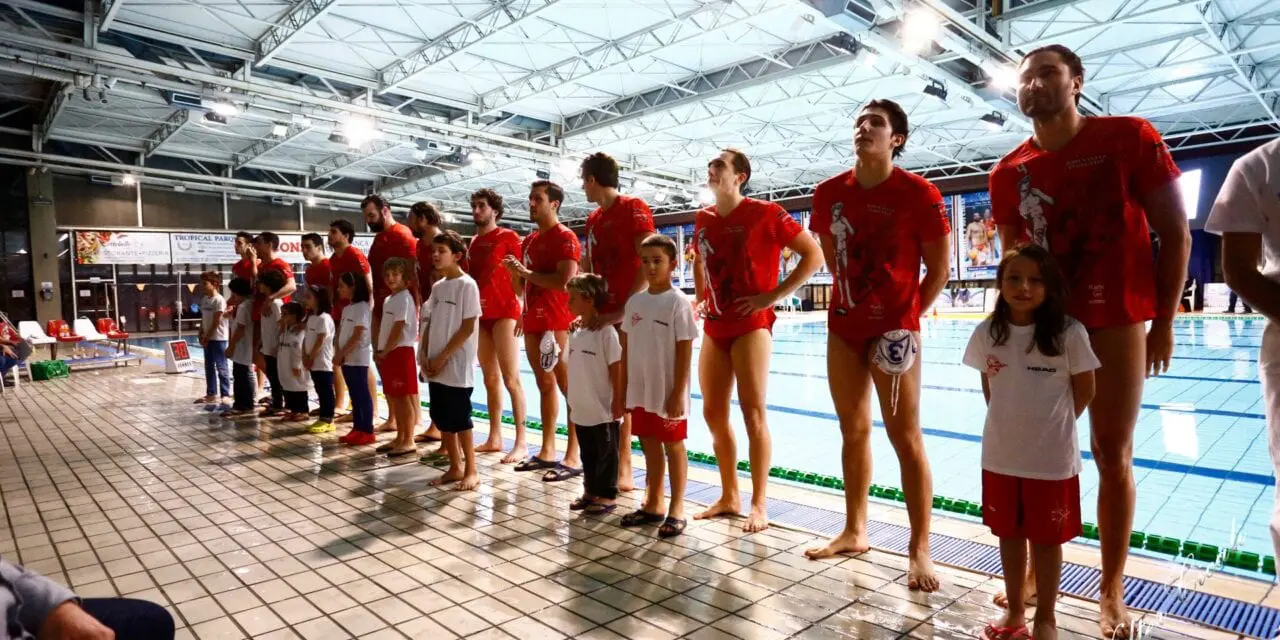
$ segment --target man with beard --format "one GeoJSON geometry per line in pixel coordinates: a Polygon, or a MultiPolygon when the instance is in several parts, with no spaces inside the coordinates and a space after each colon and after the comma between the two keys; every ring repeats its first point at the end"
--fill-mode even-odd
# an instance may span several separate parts
{"type": "MultiPolygon", "coordinates": [[[[362,201],[361,208],[368,228],[377,234],[370,249],[368,259],[373,281],[373,306],[371,336],[379,336],[384,302],[391,292],[384,279],[382,269],[387,260],[397,257],[416,262],[417,241],[408,227],[395,221],[388,202],[380,196],[372,193],[362,201]]],[[[405,427],[397,424],[394,413],[389,413],[388,419],[377,431],[390,431],[405,427]]],[[[421,408],[415,402],[413,412],[415,425],[421,408]]],[[[379,452],[390,451],[390,444],[378,447],[379,452]]],[[[369,389],[377,389],[372,383],[369,389]]]]}
{"type": "MultiPolygon", "coordinates": [[[[435,206],[422,200],[412,205],[408,219],[408,227],[417,239],[416,255],[419,298],[421,303],[425,303],[430,296],[432,286],[439,276],[433,264],[433,239],[441,233],[442,216],[435,206]]],[[[432,423],[427,431],[415,436],[414,441],[420,443],[441,442],[441,434],[438,428],[432,423]]],[[[442,446],[441,449],[428,455],[444,453],[442,446]]]]}
{"type": "MultiPolygon", "coordinates": [[[[1132,624],[1123,600],[1123,578],[1136,501],[1132,461],[1134,432],[1140,408],[1144,377],[1167,371],[1174,347],[1173,322],[1186,274],[1190,237],[1177,180],[1179,172],[1155,128],[1136,117],[1083,117],[1077,109],[1085,75],[1080,57],[1063,45],[1049,45],[1026,54],[1019,67],[1018,105],[1034,124],[1033,136],[1004,157],[992,172],[990,182],[993,213],[1004,248],[1012,248],[1030,238],[1050,250],[1072,286],[1067,312],[1088,329],[1092,347],[1102,365],[1096,372],[1096,394],[1089,406],[1092,451],[1100,476],[1097,513],[1101,543],[1100,626],[1104,637],[1133,637],[1132,624]],[[1157,235],[1162,249],[1153,264],[1149,228],[1157,235]]],[[[1033,566],[1027,587],[1035,584],[1033,566]]]]}

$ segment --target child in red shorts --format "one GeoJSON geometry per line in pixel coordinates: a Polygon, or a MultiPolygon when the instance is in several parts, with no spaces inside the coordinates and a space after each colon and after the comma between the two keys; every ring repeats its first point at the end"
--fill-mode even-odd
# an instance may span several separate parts
{"type": "Polygon", "coordinates": [[[413,439],[413,429],[416,423],[415,407],[419,400],[418,371],[415,349],[418,325],[418,312],[414,297],[409,286],[417,265],[407,259],[397,257],[386,260],[382,268],[382,275],[391,295],[385,299],[376,345],[375,356],[382,382],[383,391],[397,427],[397,435],[393,441],[379,446],[375,451],[395,457],[417,454],[413,439]]]}
{"type": "Polygon", "coordinates": [[[1066,315],[1066,283],[1050,254],[1038,245],[1028,244],[1007,251],[997,272],[1000,295],[992,315],[976,329],[966,348],[963,363],[980,371],[988,409],[982,442],[983,519],[1000,542],[1008,609],[1002,620],[988,624],[980,635],[983,640],[1056,639],[1055,603],[1061,570],[1062,544],[1082,533],[1079,481],[1081,462],[1075,423],[1095,393],[1094,371],[1100,366],[1083,325],[1066,315]],[[1028,631],[1025,614],[1026,600],[1034,594],[1038,598],[1032,634],[1028,631]],[[1026,560],[1029,542],[1034,570],[1034,585],[1028,580],[1026,560]]]}
{"type": "Polygon", "coordinates": [[[648,290],[631,296],[627,301],[622,319],[623,370],[626,374],[626,405],[632,413],[632,434],[640,438],[646,462],[646,497],[641,509],[622,517],[622,527],[661,523],[658,535],[665,538],[682,534],[687,523],[683,510],[688,468],[685,445],[693,341],[698,333],[692,305],[687,297],[671,285],[671,275],[676,263],[677,250],[674,241],[663,235],[651,235],[641,243],[641,270],[648,284],[648,290]],[[670,466],[671,499],[664,508],[663,466],[670,466]]]}

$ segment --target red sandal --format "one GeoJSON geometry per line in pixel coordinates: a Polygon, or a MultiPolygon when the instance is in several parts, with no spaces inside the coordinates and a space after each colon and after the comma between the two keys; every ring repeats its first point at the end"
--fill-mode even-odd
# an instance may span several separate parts
{"type": "Polygon", "coordinates": [[[980,635],[981,640],[1030,640],[1032,636],[1026,624],[1019,627],[998,627],[993,623],[988,623],[984,628],[980,635]]]}

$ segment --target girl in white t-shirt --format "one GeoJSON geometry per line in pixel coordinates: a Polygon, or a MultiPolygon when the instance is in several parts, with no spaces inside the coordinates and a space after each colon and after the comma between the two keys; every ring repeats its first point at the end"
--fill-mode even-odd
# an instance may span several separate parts
{"type": "Polygon", "coordinates": [[[309,411],[307,391],[308,377],[303,355],[303,345],[305,337],[305,312],[301,304],[294,302],[283,304],[281,311],[281,324],[282,328],[279,338],[277,361],[278,375],[285,394],[285,402],[288,413],[283,416],[285,422],[302,422],[309,418],[309,411]]]}
{"type": "Polygon", "coordinates": [[[319,401],[319,414],[317,420],[307,427],[309,433],[320,434],[334,431],[335,396],[333,366],[335,324],[330,314],[331,305],[327,288],[308,286],[304,306],[308,314],[303,349],[304,365],[308,370],[319,401]]]}
{"type": "Polygon", "coordinates": [[[338,327],[337,351],[334,357],[334,365],[340,367],[351,398],[353,430],[338,440],[349,445],[365,445],[374,443],[376,439],[373,431],[374,403],[368,381],[368,371],[372,361],[371,334],[371,294],[366,278],[347,271],[338,277],[337,291],[339,298],[345,302],[338,327]]]}
{"type": "Polygon", "coordinates": [[[1082,470],[1075,423],[1095,393],[1094,370],[1099,367],[1084,326],[1065,314],[1067,296],[1065,278],[1047,250],[1033,243],[1008,250],[997,271],[1000,294],[993,314],[975,330],[965,351],[963,363],[980,371],[988,409],[982,443],[982,498],[984,522],[1000,540],[1008,611],[1000,621],[987,624],[980,637],[984,640],[1007,640],[1033,637],[1028,631],[1024,610],[1030,596],[1039,598],[1034,620],[1035,638],[1056,637],[1055,604],[1062,565],[1062,545],[1082,532],[1078,473],[1082,470]],[[1026,564],[1028,542],[1031,549],[1031,572],[1026,564]]]}
{"type": "Polygon", "coordinates": [[[235,278],[228,284],[233,296],[230,302],[236,305],[235,315],[230,327],[230,335],[226,350],[233,363],[232,371],[233,385],[233,406],[221,415],[227,417],[237,417],[253,413],[254,389],[252,383],[254,324],[251,319],[250,304],[240,304],[248,301],[252,294],[252,286],[247,279],[235,278]]]}

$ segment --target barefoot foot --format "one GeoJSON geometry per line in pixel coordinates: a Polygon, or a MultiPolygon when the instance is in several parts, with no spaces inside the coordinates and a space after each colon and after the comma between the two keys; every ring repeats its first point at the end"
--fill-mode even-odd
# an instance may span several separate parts
{"type": "Polygon", "coordinates": [[[769,522],[767,512],[765,507],[753,507],[742,528],[745,533],[754,533],[763,531],[769,527],[769,522]]]}
{"type": "Polygon", "coordinates": [[[465,475],[454,487],[454,491],[471,491],[477,489],[479,484],[479,479],[477,474],[465,475]]]}
{"type": "Polygon", "coordinates": [[[1120,597],[1111,597],[1104,595],[1100,601],[1100,618],[1099,622],[1102,636],[1108,640],[1134,637],[1131,632],[1133,624],[1126,606],[1120,597]]]}
{"type": "Polygon", "coordinates": [[[832,539],[824,546],[810,548],[804,552],[805,556],[812,560],[824,559],[847,553],[857,554],[868,551],[870,547],[865,533],[845,531],[832,539]]]}
{"type": "Polygon", "coordinates": [[[739,515],[740,509],[740,503],[726,501],[725,499],[721,499],[700,513],[694,515],[694,519],[697,520],[709,519],[722,516],[730,516],[739,515]]]}
{"type": "MultiPolygon", "coordinates": [[[[1024,606],[1029,607],[1035,607],[1037,604],[1036,590],[1033,584],[1033,575],[1032,578],[1026,585],[1024,589],[1023,600],[1024,606]]],[[[1008,608],[1008,597],[1006,593],[1002,591],[997,593],[993,597],[993,603],[1002,608],[1008,608]]]]}
{"type": "Polygon", "coordinates": [[[514,464],[523,461],[527,456],[527,448],[522,443],[518,443],[515,447],[502,458],[501,463],[506,464],[514,464]]]}
{"type": "Polygon", "coordinates": [[[429,486],[439,486],[450,483],[459,482],[464,479],[462,472],[454,472],[450,471],[445,473],[430,481],[429,482],[429,486]]]}
{"type": "Polygon", "coordinates": [[[475,448],[476,453],[498,453],[502,451],[501,442],[485,442],[475,448]]]}
{"type": "Polygon", "coordinates": [[[922,558],[911,557],[909,561],[909,569],[907,579],[909,589],[930,592],[936,591],[939,587],[940,583],[930,559],[926,556],[922,558]]]}

